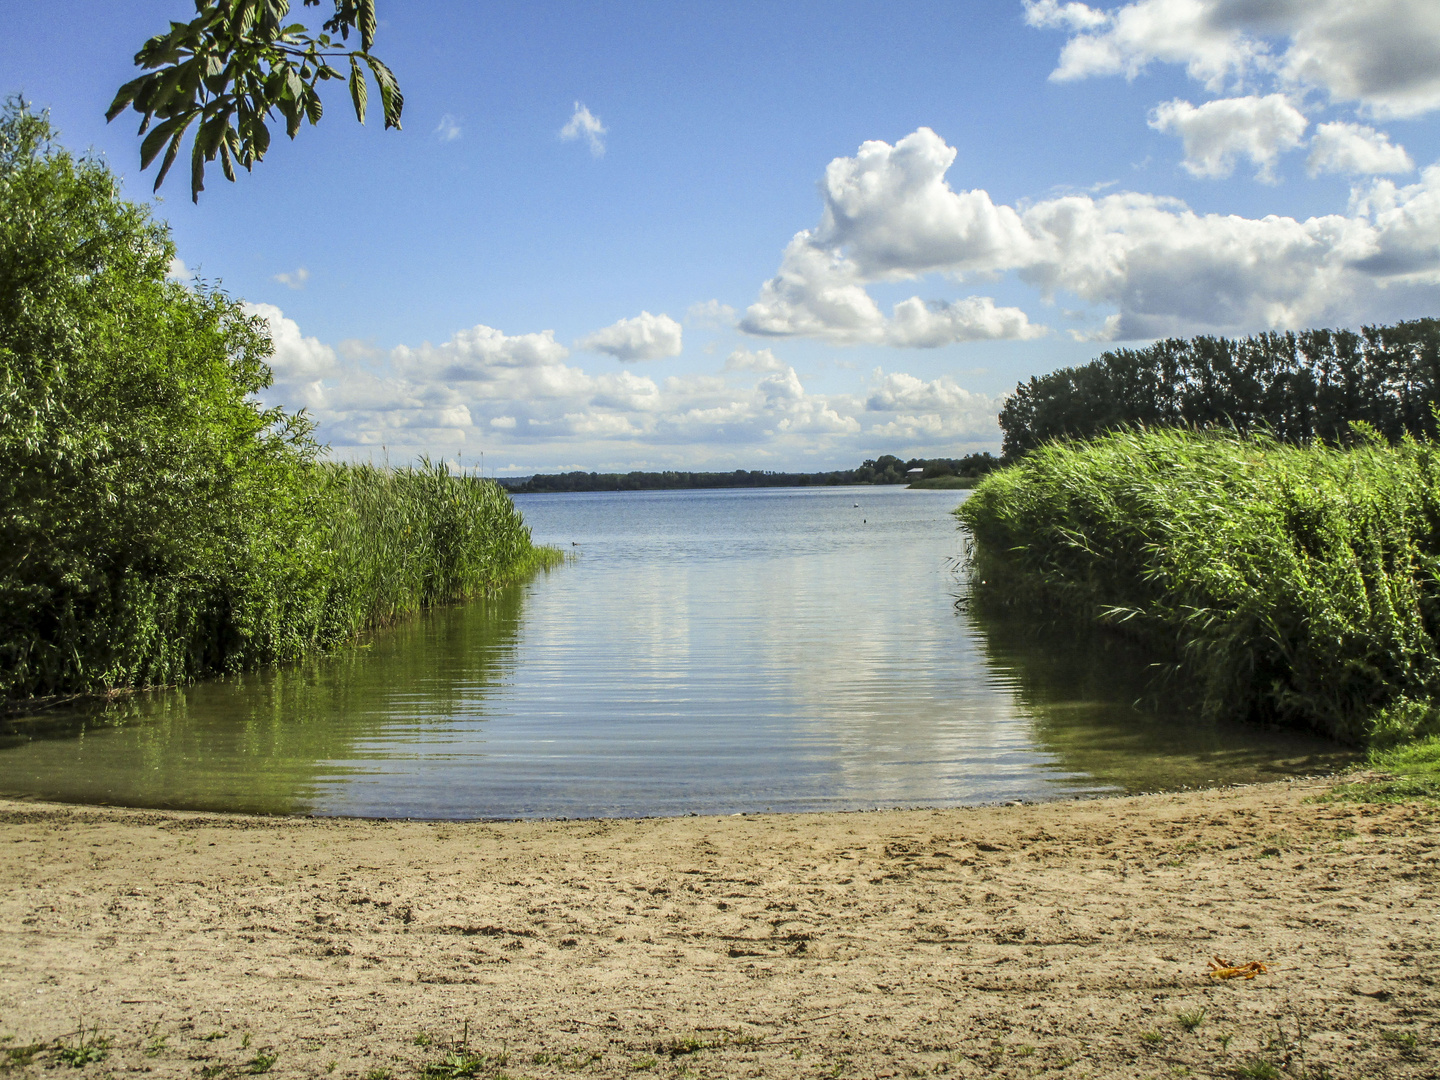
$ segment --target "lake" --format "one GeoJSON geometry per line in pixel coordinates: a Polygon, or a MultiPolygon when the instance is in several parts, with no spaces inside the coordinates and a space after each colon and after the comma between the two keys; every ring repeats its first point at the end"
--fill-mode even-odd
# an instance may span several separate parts
{"type": "Polygon", "coordinates": [[[100,804],[276,813],[449,819],[704,814],[957,805],[1242,782],[1329,770],[1350,757],[1329,741],[1232,724],[1201,724],[1121,645],[1072,629],[1043,633],[1010,618],[973,610],[958,570],[962,538],[950,513],[965,492],[856,487],[534,495],[515,498],[538,542],[555,544],[574,556],[563,565],[481,600],[430,613],[332,656],[289,667],[133,696],[111,705],[12,719],[0,734],[0,794],[100,804]]]}

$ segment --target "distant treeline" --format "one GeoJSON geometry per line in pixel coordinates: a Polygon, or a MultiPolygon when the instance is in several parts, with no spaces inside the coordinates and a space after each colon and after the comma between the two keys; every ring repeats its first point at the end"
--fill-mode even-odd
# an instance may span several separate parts
{"type": "Polygon", "coordinates": [[[1211,337],[1163,340],[1145,348],[1110,351],[1087,365],[1065,368],[1020,384],[1000,413],[1005,458],[1011,458],[1057,438],[1088,437],[1127,427],[1227,427],[1242,433],[1264,430],[1284,442],[1303,443],[1314,439],[1347,444],[1355,421],[1363,421],[1393,443],[1405,435],[1436,436],[1435,402],[1440,401],[1440,320],[1429,318],[1353,331],[1319,329],[1296,333],[1268,333],[1240,340],[1211,337]]]}
{"type": "Polygon", "coordinates": [[[699,472],[680,471],[613,473],[577,472],[498,480],[512,493],[537,493],[725,488],[832,486],[864,484],[902,484],[910,481],[909,471],[919,468],[927,479],[946,476],[979,477],[999,466],[1001,460],[988,453],[977,453],[954,459],[944,458],[903,460],[890,454],[866,461],[857,469],[812,473],[792,473],[767,471],[699,472]]]}

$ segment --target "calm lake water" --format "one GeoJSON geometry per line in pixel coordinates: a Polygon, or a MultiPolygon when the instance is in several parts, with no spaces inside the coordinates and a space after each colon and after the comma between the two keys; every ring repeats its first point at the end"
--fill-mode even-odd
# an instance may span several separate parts
{"type": "Polygon", "coordinates": [[[1347,758],[1330,742],[1236,725],[1200,725],[1154,686],[1148,669],[1121,649],[1082,632],[1039,637],[1032,628],[971,609],[955,567],[962,540],[950,512],[964,493],[866,487],[522,496],[516,500],[538,540],[575,553],[566,564],[485,600],[435,612],[335,656],[292,667],[133,697],[115,707],[16,720],[0,736],[0,794],[92,803],[282,813],[439,818],[643,815],[937,806],[1237,782],[1327,770],[1347,758]]]}

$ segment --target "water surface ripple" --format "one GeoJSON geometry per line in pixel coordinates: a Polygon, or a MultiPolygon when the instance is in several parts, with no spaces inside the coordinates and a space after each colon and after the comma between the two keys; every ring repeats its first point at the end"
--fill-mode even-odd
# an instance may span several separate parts
{"type": "Polygon", "coordinates": [[[377,636],[362,649],[288,668],[139,696],[110,709],[20,719],[0,741],[0,792],[72,801],[265,812],[436,818],[643,815],[934,806],[1245,780],[1322,768],[1343,756],[1328,742],[1234,726],[1201,725],[1146,690],[1146,671],[1128,658],[1074,640],[1046,641],[957,604],[955,493],[867,488],[571,494],[516,499],[537,539],[575,553],[572,562],[495,596],[438,612],[377,636]]]}

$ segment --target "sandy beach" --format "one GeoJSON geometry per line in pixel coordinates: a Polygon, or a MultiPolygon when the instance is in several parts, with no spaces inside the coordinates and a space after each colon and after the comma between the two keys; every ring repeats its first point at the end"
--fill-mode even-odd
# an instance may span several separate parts
{"type": "Polygon", "coordinates": [[[1314,803],[1329,783],[1311,780],[1211,791],[962,810],[453,824],[266,818],[0,802],[0,1037],[12,1074],[215,1076],[443,1077],[672,1076],[1434,1077],[1440,1075],[1439,816],[1435,807],[1314,803]],[[1212,957],[1268,965],[1255,980],[1216,981],[1206,974],[1212,957]]]}

